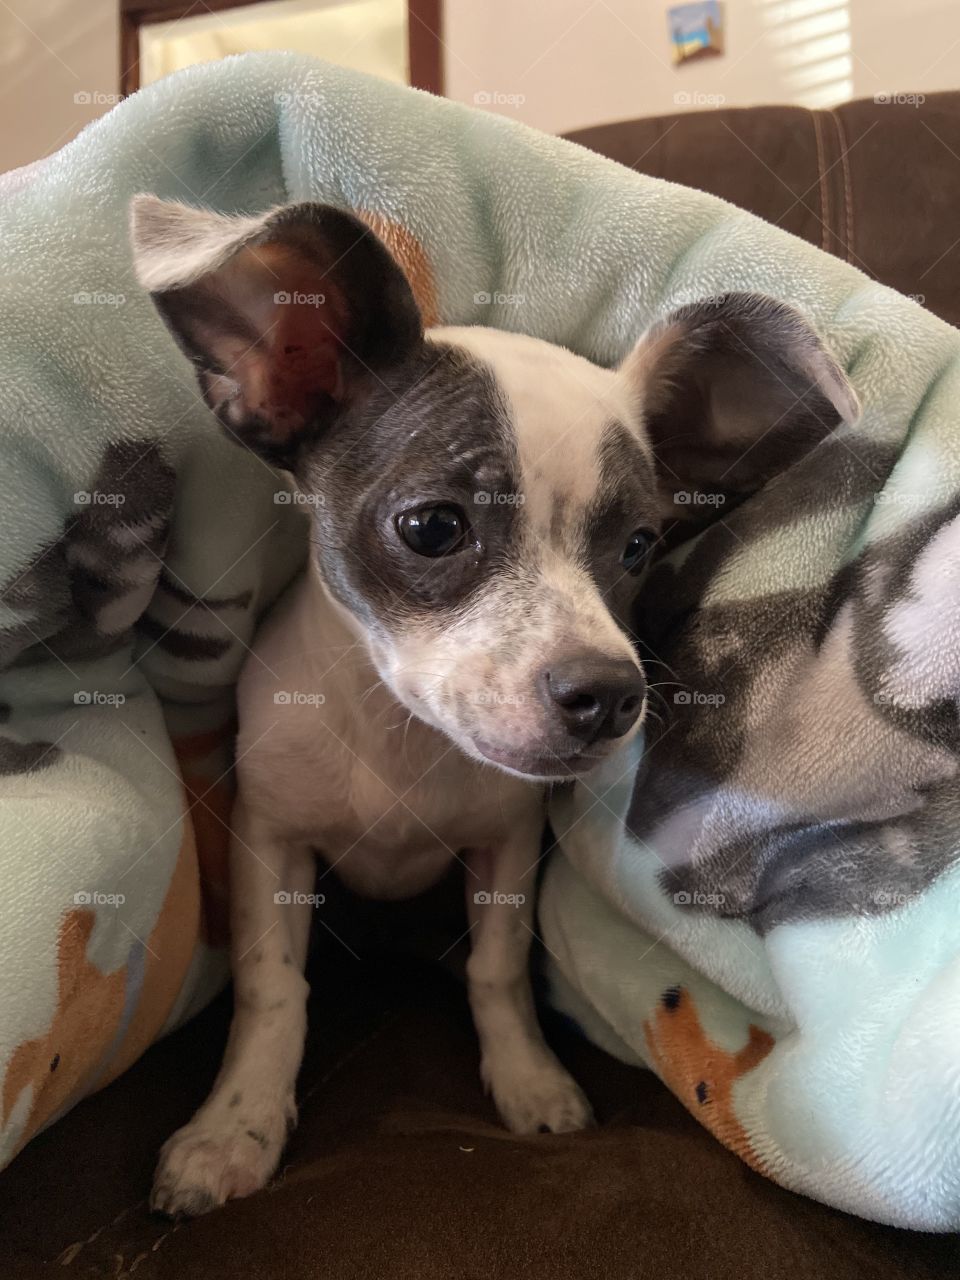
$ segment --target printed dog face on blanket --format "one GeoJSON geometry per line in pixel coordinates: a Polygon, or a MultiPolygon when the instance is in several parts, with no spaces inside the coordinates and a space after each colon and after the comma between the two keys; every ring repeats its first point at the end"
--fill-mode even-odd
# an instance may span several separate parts
{"type": "Polygon", "coordinates": [[[634,732],[646,702],[643,672],[622,629],[661,524],[661,490],[691,484],[731,497],[816,440],[853,406],[845,381],[799,316],[767,300],[734,297],[680,311],[643,340],[619,372],[610,372],[540,340],[478,328],[422,330],[419,313],[403,274],[377,239],[350,215],[319,205],[296,206],[259,217],[235,219],[142,196],[135,205],[137,271],[193,362],[207,400],[234,439],[291,471],[312,514],[317,571],[367,643],[381,677],[408,709],[449,736],[468,755],[525,776],[559,778],[588,769],[634,732]],[[661,476],[656,476],[650,437],[660,446],[661,476]]]}

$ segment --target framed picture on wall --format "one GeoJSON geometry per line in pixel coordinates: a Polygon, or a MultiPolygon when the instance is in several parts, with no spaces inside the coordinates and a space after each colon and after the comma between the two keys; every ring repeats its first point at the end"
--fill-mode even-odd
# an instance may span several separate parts
{"type": "Polygon", "coordinates": [[[720,0],[697,0],[697,2],[680,4],[668,9],[667,14],[673,60],[677,64],[708,56],[724,53],[724,34],[723,13],[720,0]]]}

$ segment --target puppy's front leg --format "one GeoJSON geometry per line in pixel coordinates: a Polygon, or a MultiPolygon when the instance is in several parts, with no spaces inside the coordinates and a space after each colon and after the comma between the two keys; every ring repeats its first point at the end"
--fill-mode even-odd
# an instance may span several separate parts
{"type": "Polygon", "coordinates": [[[528,824],[518,823],[516,832],[501,846],[468,853],[467,902],[472,948],[467,968],[469,998],[481,1048],[481,1074],[507,1127],[516,1133],[563,1132],[584,1128],[592,1123],[592,1112],[584,1095],[544,1042],[534,1007],[528,965],[535,914],[536,865],[542,829],[542,810],[539,806],[528,824]]]}
{"type": "Polygon", "coordinates": [[[209,1098],[186,1126],[173,1135],[162,1148],[150,1207],[169,1214],[197,1214],[261,1188],[276,1168],[290,1127],[297,1118],[293,1091],[305,1041],[307,984],[303,976],[312,906],[303,900],[313,889],[315,863],[311,850],[283,843],[238,799],[231,824],[234,832],[230,853],[231,952],[234,986],[234,1014],[224,1060],[209,1098]]]}

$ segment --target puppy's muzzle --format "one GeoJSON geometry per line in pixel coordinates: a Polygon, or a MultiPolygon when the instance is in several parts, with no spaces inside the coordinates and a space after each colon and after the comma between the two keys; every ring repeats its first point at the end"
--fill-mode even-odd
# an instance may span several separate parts
{"type": "Polygon", "coordinates": [[[641,714],[646,687],[642,671],[630,660],[584,654],[554,662],[540,673],[538,687],[543,704],[556,725],[584,745],[621,738],[633,728],[641,714]]]}

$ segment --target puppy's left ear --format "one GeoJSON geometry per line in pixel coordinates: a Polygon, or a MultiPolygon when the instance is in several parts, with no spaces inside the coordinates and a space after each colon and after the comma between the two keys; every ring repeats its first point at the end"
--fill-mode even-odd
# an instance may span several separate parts
{"type": "Polygon", "coordinates": [[[840,424],[855,422],[861,409],[851,384],[805,319],[789,306],[760,294],[733,293],[680,308],[646,333],[621,368],[637,399],[656,458],[667,510],[676,517],[697,522],[727,511],[810,451],[840,424]]]}
{"type": "Polygon", "coordinates": [[[137,280],[147,288],[172,333],[196,367],[203,395],[230,436],[276,465],[292,468],[303,445],[326,428],[392,364],[404,361],[423,339],[421,318],[407,279],[383,243],[356,217],[326,205],[307,203],[279,209],[257,217],[232,217],[143,194],[131,203],[131,235],[137,280]]]}

